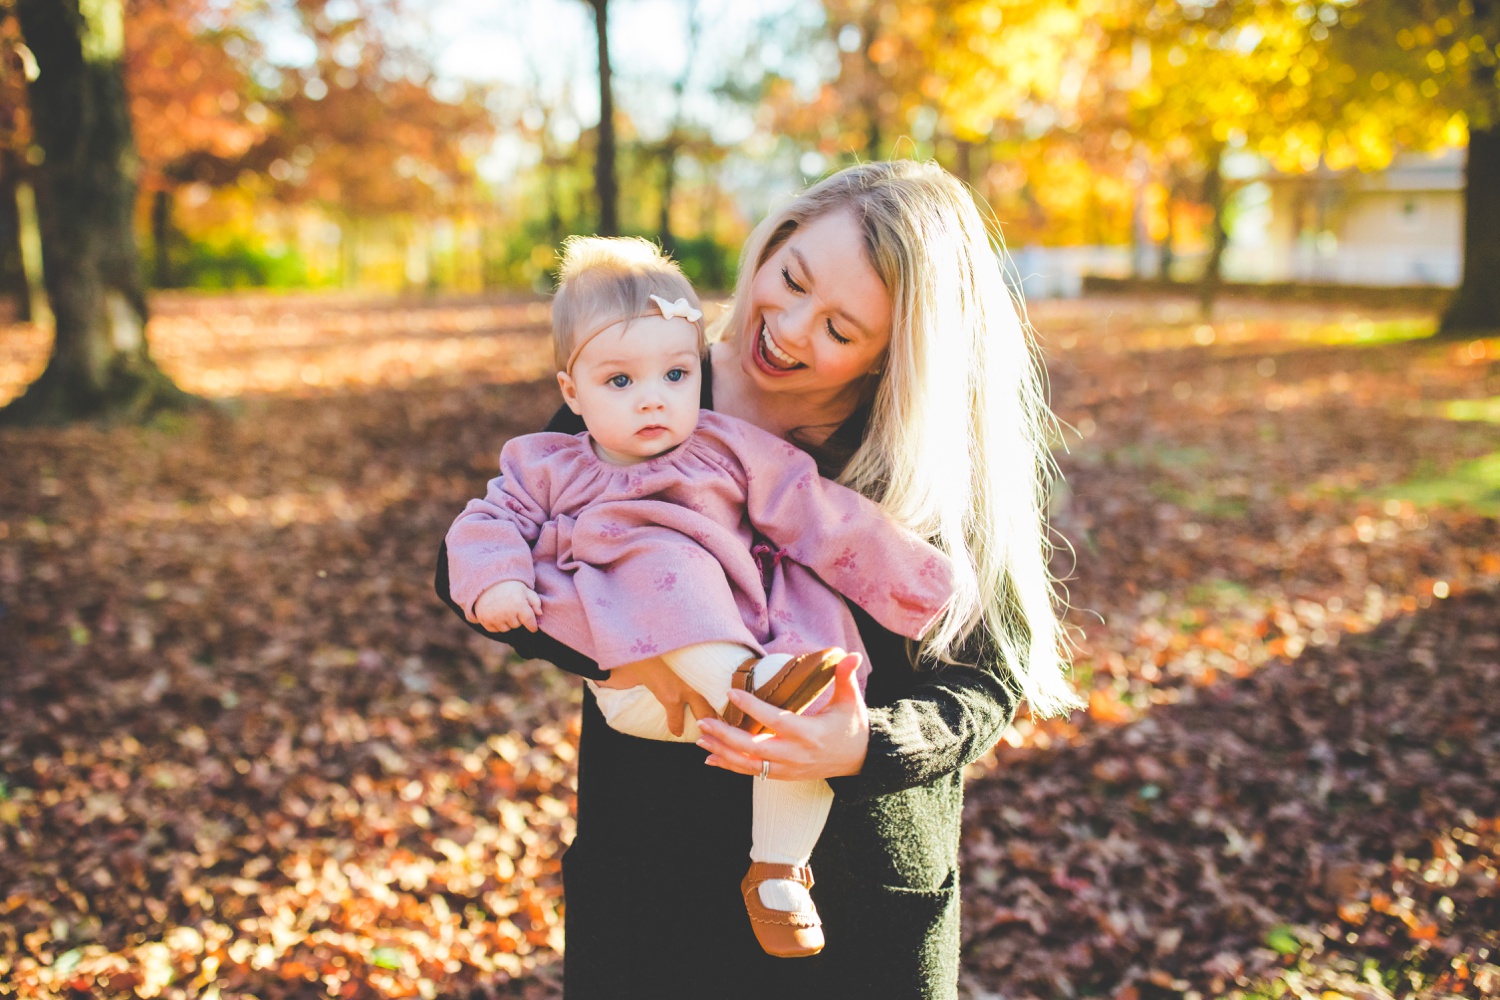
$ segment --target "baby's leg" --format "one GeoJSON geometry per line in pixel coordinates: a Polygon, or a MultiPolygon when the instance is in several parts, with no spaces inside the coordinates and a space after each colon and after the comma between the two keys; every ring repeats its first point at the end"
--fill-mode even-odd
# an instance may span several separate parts
{"type": "MultiPolygon", "coordinates": [[[[806,866],[826,822],[833,798],[831,787],[823,780],[799,781],[758,780],[754,782],[751,861],[806,866]]],[[[744,647],[728,643],[710,643],[678,650],[663,657],[677,674],[707,698],[720,714],[728,702],[729,676],[752,653],[744,647]]],[[[806,888],[798,882],[781,878],[763,882],[758,889],[762,903],[775,911],[816,912],[806,888]]],[[[755,669],[754,684],[758,687],[769,681],[791,657],[774,653],[762,659],[755,669]]]]}
{"type": "MultiPolygon", "coordinates": [[[[751,861],[806,866],[824,827],[833,799],[832,790],[825,780],[792,781],[758,780],[754,780],[751,861]]],[[[759,885],[760,902],[774,910],[813,913],[815,909],[807,889],[799,882],[775,878],[759,885]]]]}
{"type": "MultiPolygon", "coordinates": [[[[733,672],[746,660],[756,655],[754,651],[738,643],[715,642],[694,645],[663,654],[663,659],[674,672],[707,700],[716,712],[722,712],[729,701],[727,697],[733,672]]],[[[700,734],[690,711],[685,714],[683,736],[673,736],[668,728],[665,710],[644,686],[625,689],[612,689],[590,684],[603,715],[611,727],[626,734],[643,738],[681,742],[695,742],[700,734]]],[[[755,667],[754,682],[758,687],[775,675],[790,657],[785,654],[764,657],[755,667]]]]}

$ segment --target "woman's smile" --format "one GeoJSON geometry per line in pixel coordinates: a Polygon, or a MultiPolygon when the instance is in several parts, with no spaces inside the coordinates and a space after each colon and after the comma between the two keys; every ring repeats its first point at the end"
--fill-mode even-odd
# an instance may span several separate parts
{"type": "Polygon", "coordinates": [[[769,327],[763,319],[754,355],[761,366],[772,374],[784,374],[807,366],[783,350],[775,341],[770,332],[769,327]]]}

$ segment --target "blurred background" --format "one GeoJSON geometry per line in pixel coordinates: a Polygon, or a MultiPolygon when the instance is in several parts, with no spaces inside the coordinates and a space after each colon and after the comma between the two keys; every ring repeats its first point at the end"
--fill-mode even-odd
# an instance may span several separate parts
{"type": "MultiPolygon", "coordinates": [[[[1470,120],[1490,124],[1496,37],[1471,0],[1255,0],[763,0],[127,0],[121,62],[139,159],[136,220],[146,273],[153,288],[329,288],[468,291],[547,287],[554,246],[566,233],[621,232],[658,238],[705,287],[727,285],[742,237],[771,204],[841,164],[896,155],[938,159],[991,205],[1031,296],[1077,296],[1086,277],[1374,285],[1457,286],[1462,273],[1464,167],[1470,120]]],[[[0,291],[24,314],[26,246],[36,244],[30,194],[40,162],[25,91],[36,64],[12,16],[0,17],[0,291]]]]}
{"type": "Polygon", "coordinates": [[[559,404],[547,319],[556,246],[568,233],[639,233],[669,248],[718,310],[750,226],[808,182],[854,160],[931,156],[968,183],[995,215],[1049,375],[1059,477],[1048,510],[1082,710],[1046,721],[1021,711],[991,751],[969,766],[961,858],[963,999],[1109,997],[1113,1000],[1436,1000],[1500,992],[1500,327],[1500,0],[0,0],[0,996],[263,1000],[560,997],[564,918],[559,858],[574,834],[579,685],[464,628],[432,593],[436,546],[467,498],[482,492],[506,438],[542,427],[559,404]]]}

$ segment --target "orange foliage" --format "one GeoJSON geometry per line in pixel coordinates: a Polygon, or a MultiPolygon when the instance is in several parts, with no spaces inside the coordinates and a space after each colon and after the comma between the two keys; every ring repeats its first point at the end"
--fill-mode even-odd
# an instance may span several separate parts
{"type": "Polygon", "coordinates": [[[221,184],[236,177],[236,162],[266,137],[270,124],[268,110],[248,95],[251,88],[246,61],[231,57],[229,47],[249,53],[252,43],[240,33],[205,23],[211,8],[201,0],[132,0],[127,7],[125,70],[129,89],[133,125],[143,168],[142,188],[161,188],[192,180],[221,184]]]}

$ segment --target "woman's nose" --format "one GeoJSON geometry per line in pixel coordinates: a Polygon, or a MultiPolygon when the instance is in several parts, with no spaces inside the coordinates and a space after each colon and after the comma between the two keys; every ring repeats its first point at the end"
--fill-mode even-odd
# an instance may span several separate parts
{"type": "Polygon", "coordinates": [[[815,309],[805,296],[794,308],[784,311],[782,317],[782,322],[775,331],[776,339],[787,347],[798,348],[805,346],[808,340],[809,331],[816,327],[815,309]]]}

